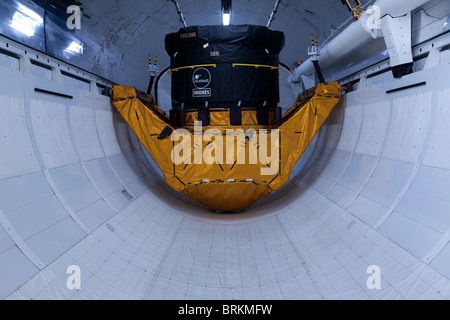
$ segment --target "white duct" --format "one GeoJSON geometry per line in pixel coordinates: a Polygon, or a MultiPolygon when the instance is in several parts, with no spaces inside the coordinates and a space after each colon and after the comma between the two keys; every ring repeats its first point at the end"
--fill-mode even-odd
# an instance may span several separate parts
{"type": "MultiPolygon", "coordinates": [[[[364,25],[369,21],[368,13],[366,12],[357,23],[352,24],[329,43],[321,49],[320,63],[323,69],[336,62],[350,53],[359,46],[373,39],[371,33],[367,31],[369,28],[364,25]]],[[[397,17],[402,16],[414,10],[430,0],[398,0],[394,1],[390,0],[379,0],[374,5],[380,7],[380,18],[389,15],[393,17],[397,17]]],[[[298,82],[301,78],[302,75],[311,74],[315,70],[311,59],[309,59],[296,69],[288,78],[288,83],[298,82]]]]}

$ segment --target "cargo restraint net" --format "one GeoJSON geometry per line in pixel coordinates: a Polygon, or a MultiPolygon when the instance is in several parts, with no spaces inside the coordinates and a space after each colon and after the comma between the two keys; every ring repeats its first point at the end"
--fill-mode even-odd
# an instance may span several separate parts
{"type": "Polygon", "coordinates": [[[244,25],[240,26],[208,26],[184,28],[177,32],[166,36],[166,49],[171,58],[172,88],[172,109],[169,117],[157,107],[154,98],[131,87],[114,86],[112,96],[113,104],[122,115],[164,174],[166,182],[175,190],[183,193],[214,211],[237,211],[245,209],[258,200],[281,188],[288,182],[291,171],[340,99],[340,85],[336,83],[322,83],[298,96],[295,105],[282,116],[279,105],[279,54],[284,46],[284,34],[259,26],[244,25]]]}

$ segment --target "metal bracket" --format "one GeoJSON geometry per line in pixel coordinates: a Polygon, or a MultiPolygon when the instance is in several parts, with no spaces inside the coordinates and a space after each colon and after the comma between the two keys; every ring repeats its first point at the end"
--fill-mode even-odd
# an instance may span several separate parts
{"type": "Polygon", "coordinates": [[[381,23],[382,32],[391,60],[391,67],[413,62],[412,49],[412,36],[411,38],[412,31],[411,12],[406,15],[398,18],[393,18],[390,16],[386,16],[382,18],[381,23]]]}
{"type": "Polygon", "coordinates": [[[148,70],[147,70],[150,74],[150,76],[154,77],[159,75],[160,71],[160,70],[159,66],[155,65],[149,65],[148,70]]]}
{"type": "Polygon", "coordinates": [[[57,82],[63,84],[64,84],[64,77],[63,79],[62,74],[60,69],[56,67],[51,67],[52,81],[57,82]]]}
{"type": "Polygon", "coordinates": [[[352,6],[350,2],[352,0],[341,0],[342,4],[346,6],[352,14],[353,15],[353,19],[355,22],[359,20],[362,15],[365,11],[361,8],[361,4],[360,0],[354,0],[356,5],[355,7],[352,6]]]}
{"type": "Polygon", "coordinates": [[[320,56],[320,49],[318,44],[318,40],[317,36],[314,42],[314,37],[311,33],[312,47],[308,49],[308,55],[311,56],[311,61],[313,62],[316,73],[320,83],[325,83],[325,80],[322,71],[318,62],[319,61],[318,57],[320,56]]]}
{"type": "Polygon", "coordinates": [[[441,53],[439,49],[433,48],[435,49],[431,50],[426,61],[426,63],[424,69],[430,69],[439,66],[441,63],[441,53]]]}
{"type": "Polygon", "coordinates": [[[310,48],[308,48],[308,55],[311,57],[312,61],[318,61],[318,57],[320,56],[320,49],[318,43],[318,38],[316,37],[315,41],[314,38],[313,34],[311,34],[312,47],[310,48]]]}
{"type": "Polygon", "coordinates": [[[151,77],[155,77],[159,75],[160,71],[160,69],[158,65],[158,58],[157,56],[153,64],[152,61],[150,54],[149,56],[149,63],[147,71],[149,72],[151,77]]]}
{"type": "Polygon", "coordinates": [[[31,61],[27,56],[23,55],[19,57],[19,67],[20,71],[25,73],[32,74],[33,74],[33,70],[32,66],[31,61]]]}

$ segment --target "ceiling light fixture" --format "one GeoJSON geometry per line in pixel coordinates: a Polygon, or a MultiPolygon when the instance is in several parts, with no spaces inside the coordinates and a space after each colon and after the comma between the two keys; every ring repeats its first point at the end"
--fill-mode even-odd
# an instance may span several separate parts
{"type": "Polygon", "coordinates": [[[63,51],[74,54],[82,55],[84,50],[83,49],[83,45],[78,43],[74,41],[72,41],[70,45],[63,51]]]}
{"type": "Polygon", "coordinates": [[[29,37],[34,36],[36,28],[43,23],[43,19],[34,11],[20,4],[19,3],[18,10],[14,15],[11,22],[10,26],[16,30],[24,34],[29,37]]]}
{"type": "Polygon", "coordinates": [[[222,24],[225,26],[229,26],[231,22],[231,11],[232,13],[231,6],[231,0],[222,0],[222,24]]]}
{"type": "Polygon", "coordinates": [[[222,21],[224,26],[228,26],[230,25],[231,17],[231,13],[226,13],[224,12],[222,17],[222,21]]]}

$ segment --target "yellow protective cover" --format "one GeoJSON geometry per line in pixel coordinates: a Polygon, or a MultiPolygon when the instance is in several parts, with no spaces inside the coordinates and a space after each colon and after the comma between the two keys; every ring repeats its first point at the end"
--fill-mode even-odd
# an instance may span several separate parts
{"type": "MultiPolygon", "coordinates": [[[[220,117],[213,116],[215,126],[203,127],[201,132],[194,132],[193,127],[179,128],[171,127],[167,118],[163,116],[161,111],[155,104],[144,103],[139,98],[134,88],[117,86],[113,88],[113,104],[127,122],[162,171],[167,183],[175,190],[183,193],[214,211],[237,211],[245,209],[255,202],[284,186],[288,182],[291,171],[340,99],[340,85],[336,83],[320,84],[305,94],[299,96],[296,103],[286,114],[280,127],[269,126],[231,126],[226,123],[219,125],[220,117]],[[279,162],[274,166],[258,156],[259,142],[267,138],[269,151],[274,146],[279,152],[279,162]],[[183,129],[185,134],[172,141],[171,135],[163,139],[157,139],[166,127],[171,130],[183,129]],[[257,140],[245,139],[243,135],[231,134],[229,130],[241,129],[245,131],[254,128],[257,140]],[[177,165],[172,160],[176,152],[187,161],[177,165]],[[180,147],[184,141],[191,154],[185,155],[180,147]],[[250,153],[256,154],[256,164],[249,164],[250,153]],[[245,154],[246,164],[240,164],[238,156],[245,154]],[[222,160],[214,161],[214,157],[222,151],[222,160]],[[203,161],[194,161],[200,153],[203,161]],[[234,140],[234,143],[227,143],[227,137],[234,140]],[[270,131],[278,128],[278,133],[270,131]],[[266,128],[267,132],[258,130],[266,128]]],[[[248,115],[243,114],[243,119],[248,115]]]]}

